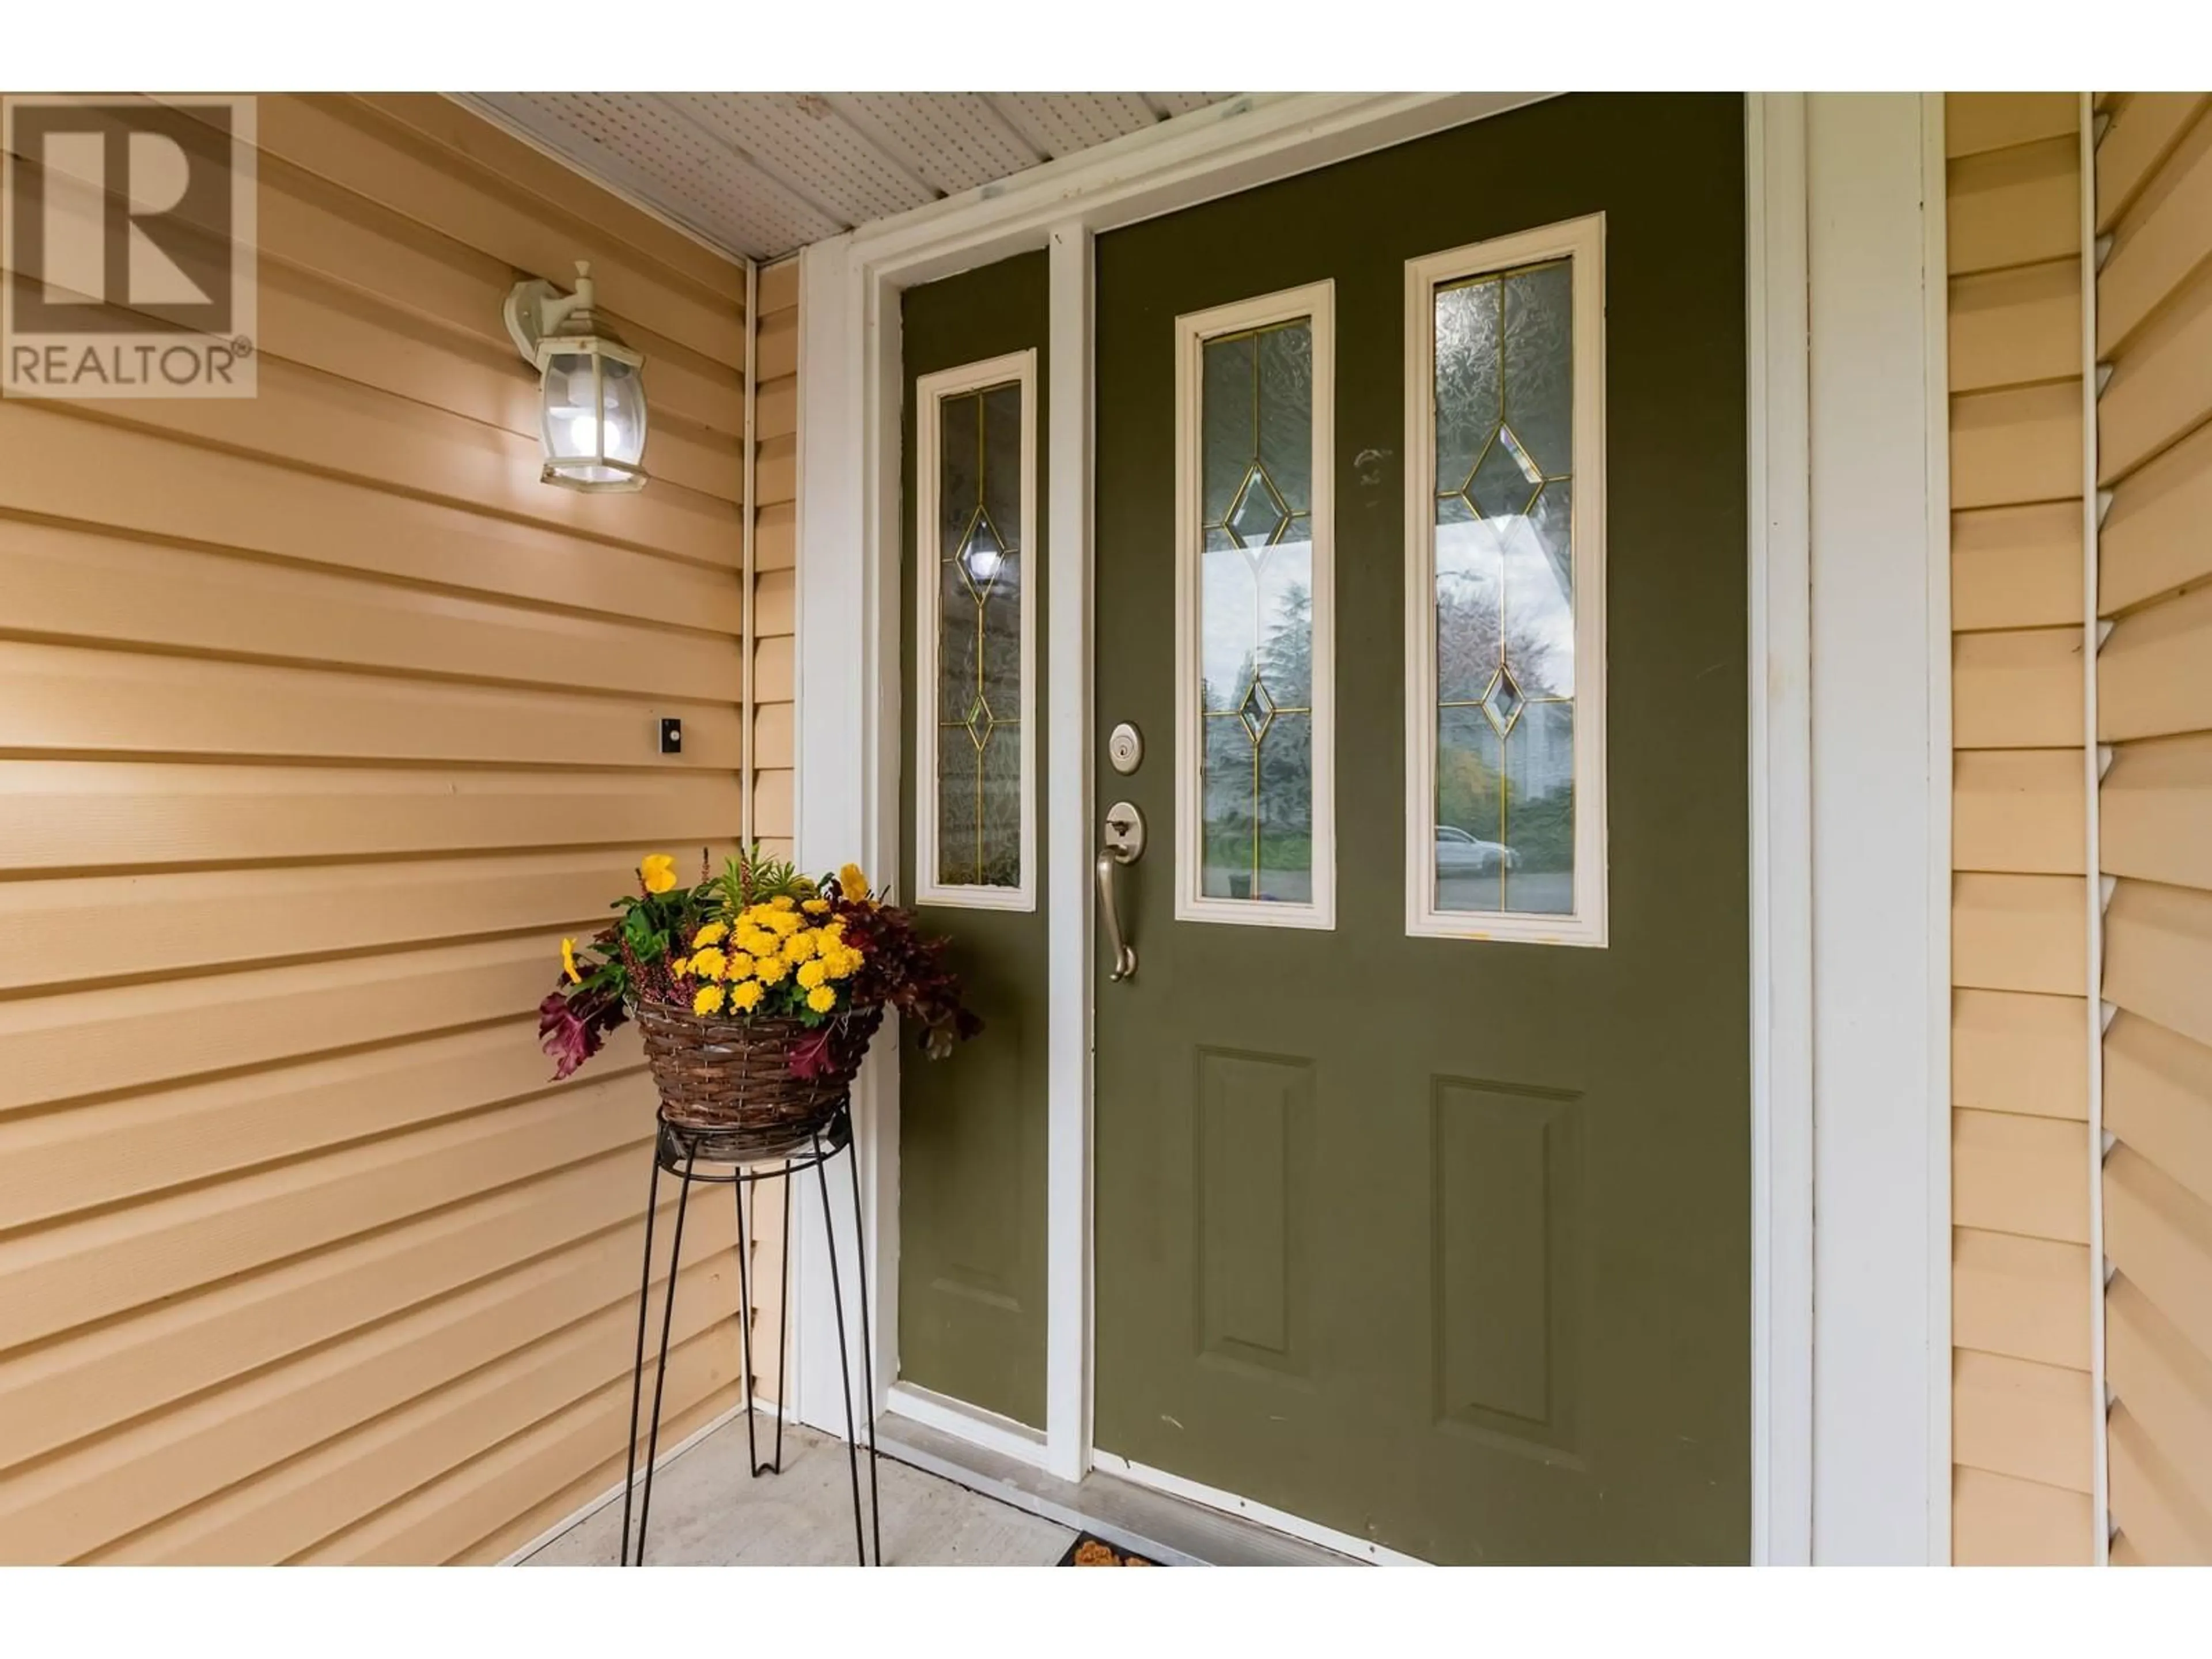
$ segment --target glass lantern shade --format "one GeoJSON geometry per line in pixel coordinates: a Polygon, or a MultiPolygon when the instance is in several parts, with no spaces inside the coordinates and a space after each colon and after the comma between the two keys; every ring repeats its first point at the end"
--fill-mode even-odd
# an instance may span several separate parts
{"type": "Polygon", "coordinates": [[[541,372],[541,437],[544,452],[542,481],[586,492],[628,491],[641,489],[647,478],[641,464],[647,433],[647,408],[641,380],[642,356],[597,335],[542,338],[538,350],[541,372]]]}

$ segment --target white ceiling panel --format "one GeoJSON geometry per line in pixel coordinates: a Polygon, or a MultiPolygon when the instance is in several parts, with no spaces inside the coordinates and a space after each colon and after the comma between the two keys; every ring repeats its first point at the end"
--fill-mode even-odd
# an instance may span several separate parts
{"type": "Polygon", "coordinates": [[[763,259],[1145,129],[1231,96],[1219,93],[562,93],[457,94],[459,100],[496,118],[620,193],[648,205],[725,252],[763,259]]]}
{"type": "Polygon", "coordinates": [[[993,106],[1054,158],[1092,148],[1154,124],[1162,118],[1139,93],[1035,94],[1031,93],[995,93],[984,94],[993,106]]]}
{"type": "Polygon", "coordinates": [[[817,94],[664,94],[669,101],[738,153],[748,156],[796,192],[819,204],[828,215],[850,224],[895,215],[935,199],[939,193],[915,172],[897,162],[817,94]]]}
{"type": "Polygon", "coordinates": [[[737,152],[653,94],[595,93],[501,93],[471,96],[467,100],[501,118],[581,171],[624,195],[648,204],[718,247],[740,254],[757,248],[799,246],[836,234],[849,227],[794,195],[737,152]]]}
{"type": "Polygon", "coordinates": [[[843,117],[896,153],[939,193],[949,196],[1022,171],[1051,158],[1023,137],[977,94],[837,93],[826,95],[843,117]]]}

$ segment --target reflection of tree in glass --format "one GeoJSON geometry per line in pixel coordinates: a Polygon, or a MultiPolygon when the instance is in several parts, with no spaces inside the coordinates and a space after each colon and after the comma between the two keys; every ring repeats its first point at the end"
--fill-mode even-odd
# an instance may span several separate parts
{"type": "Polygon", "coordinates": [[[1553,678],[1554,641],[1524,622],[1508,621],[1501,649],[1501,631],[1496,593],[1486,584],[1476,592],[1458,591],[1468,584],[1440,581],[1436,612],[1438,684],[1448,701],[1476,700],[1486,690],[1502,660],[1509,662],[1522,697],[1532,698],[1561,695],[1553,678]]]}
{"type": "MultiPolygon", "coordinates": [[[[1501,739],[1485,712],[1474,706],[1446,706],[1438,711],[1436,799],[1437,823],[1513,847],[1522,872],[1571,867],[1573,795],[1571,775],[1539,792],[1508,774],[1525,770],[1525,758],[1509,769],[1507,756],[1549,738],[1538,729],[1541,715],[1524,707],[1510,735],[1501,739]]],[[[1502,638],[1496,592],[1488,583],[1441,583],[1437,608],[1438,683],[1447,704],[1471,705],[1488,693],[1502,661],[1508,662],[1522,700],[1558,697],[1558,655],[1555,642],[1528,624],[1507,618],[1502,638]]]]}
{"type": "Polygon", "coordinates": [[[1313,675],[1311,592],[1304,583],[1285,586],[1265,629],[1265,643],[1242,659],[1233,687],[1223,688],[1202,679],[1200,708],[1245,709],[1245,717],[1207,716],[1213,739],[1205,749],[1206,768],[1231,775],[1210,781],[1206,792],[1208,841],[1249,848],[1257,831],[1264,871],[1303,871],[1310,867],[1313,750],[1310,713],[1313,675]],[[1260,727],[1256,793],[1248,770],[1253,760],[1249,727],[1260,727]],[[1255,682],[1275,712],[1267,716],[1258,700],[1247,701],[1255,682]],[[1223,742],[1218,728],[1226,726],[1236,741],[1223,742]]]}

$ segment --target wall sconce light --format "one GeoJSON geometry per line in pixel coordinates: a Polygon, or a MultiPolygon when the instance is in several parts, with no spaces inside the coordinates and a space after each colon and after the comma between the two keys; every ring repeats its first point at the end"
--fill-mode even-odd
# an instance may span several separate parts
{"type": "Polygon", "coordinates": [[[647,408],[641,380],[642,355],[623,344],[592,317],[593,286],[587,262],[579,261],[574,294],[563,295],[550,281],[532,278],[514,285],[504,305],[505,321],[519,352],[541,373],[540,422],[544,458],[541,482],[586,492],[635,491],[647,482],[641,462],[647,432],[647,408]]]}

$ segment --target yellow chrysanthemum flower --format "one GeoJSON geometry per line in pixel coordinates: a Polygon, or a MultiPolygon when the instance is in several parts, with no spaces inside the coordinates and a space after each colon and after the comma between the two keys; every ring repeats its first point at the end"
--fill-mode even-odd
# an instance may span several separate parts
{"type": "Polygon", "coordinates": [[[726,923],[716,920],[701,927],[694,935],[691,943],[695,948],[717,945],[726,938],[729,930],[726,923]]]}
{"type": "Polygon", "coordinates": [[[826,915],[831,908],[829,901],[817,897],[804,900],[799,908],[805,913],[816,915],[826,915]]]}
{"type": "Polygon", "coordinates": [[[780,894],[774,896],[769,902],[773,911],[781,912],[793,910],[797,902],[790,894],[780,894]]]}
{"type": "Polygon", "coordinates": [[[798,966],[796,975],[798,982],[801,987],[811,990],[820,987],[827,976],[827,964],[820,960],[810,960],[798,966]]]}
{"type": "Polygon", "coordinates": [[[707,1017],[720,1012],[724,1006],[726,994],[724,988],[718,984],[711,984],[702,988],[696,994],[693,1004],[695,1014],[707,1017]]]}
{"type": "Polygon", "coordinates": [[[580,982],[581,975],[577,965],[574,952],[575,940],[572,938],[564,938],[562,942],[561,951],[564,974],[572,983],[580,982]]]}
{"type": "Polygon", "coordinates": [[[806,998],[806,1006],[812,1011],[817,1012],[828,1012],[835,1006],[837,994],[833,988],[824,985],[811,990],[806,998]]]}
{"type": "Polygon", "coordinates": [[[690,975],[691,969],[691,959],[688,957],[676,957],[671,959],[669,965],[672,974],[678,977],[684,977],[690,975]]]}
{"type": "Polygon", "coordinates": [[[757,964],[753,956],[742,951],[731,952],[727,959],[723,977],[732,981],[739,981],[753,977],[757,964]]]}
{"type": "Polygon", "coordinates": [[[842,980],[850,976],[860,969],[863,959],[860,952],[848,950],[839,950],[827,958],[828,976],[832,980],[842,980]]]}
{"type": "Polygon", "coordinates": [[[840,867],[837,878],[841,891],[847,899],[861,900],[867,897],[869,891],[868,883],[864,872],[857,864],[848,863],[840,867]]]}
{"type": "Polygon", "coordinates": [[[691,958],[691,970],[697,976],[706,978],[717,978],[722,975],[726,965],[726,957],[723,951],[710,946],[696,951],[691,958]]]}
{"type": "Polygon", "coordinates": [[[775,911],[767,919],[767,926],[772,932],[787,938],[799,930],[802,925],[801,919],[794,911],[775,911]]]}
{"type": "Polygon", "coordinates": [[[781,954],[790,961],[796,964],[811,959],[817,955],[817,937],[812,932],[802,931],[793,934],[783,941],[781,954]]]}
{"type": "Polygon", "coordinates": [[[663,854],[654,854],[645,858],[639,867],[639,874],[647,893],[657,895],[667,892],[678,884],[672,856],[663,854]]]}
{"type": "Polygon", "coordinates": [[[757,982],[749,981],[732,985],[728,990],[729,1004],[732,1010],[739,1012],[749,1012],[759,1003],[764,993],[763,987],[757,982]]]}
{"type": "Polygon", "coordinates": [[[756,970],[759,982],[770,986],[781,982],[788,975],[792,966],[779,955],[769,955],[757,960],[756,970]]]}

